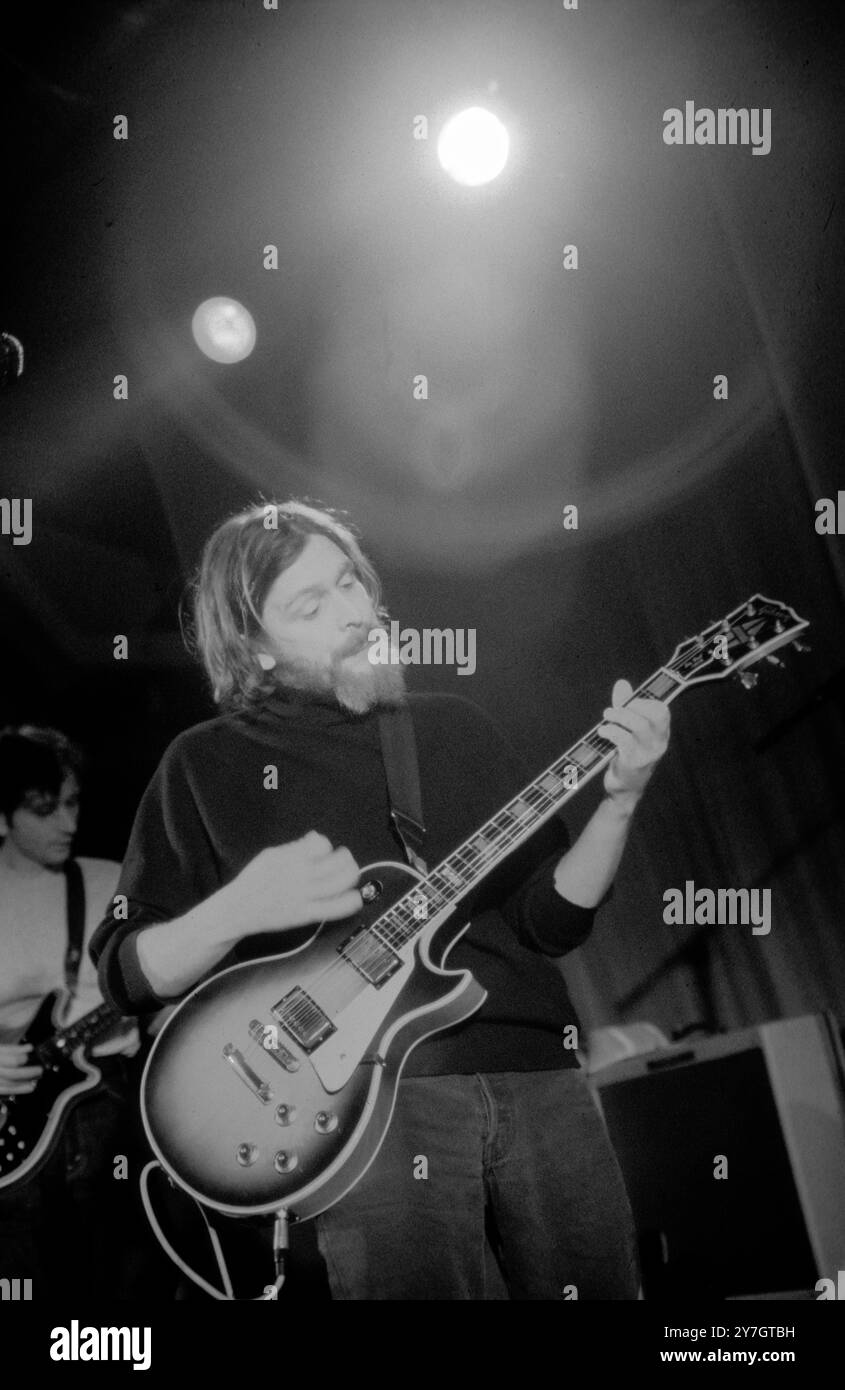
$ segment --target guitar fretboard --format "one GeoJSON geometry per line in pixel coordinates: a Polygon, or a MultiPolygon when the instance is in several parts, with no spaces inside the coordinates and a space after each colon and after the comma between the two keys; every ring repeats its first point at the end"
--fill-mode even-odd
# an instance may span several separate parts
{"type": "Polygon", "coordinates": [[[61,1055],[70,1055],[75,1048],[94,1039],[118,1021],[119,1017],[108,1003],[103,1003],[64,1029],[60,1029],[35,1049],[40,1062],[47,1062],[57,1053],[61,1055]]]}
{"type": "MultiPolygon", "coordinates": [[[[452,906],[471,892],[494,867],[564,805],[566,801],[607,766],[618,750],[598,732],[600,725],[595,725],[432,871],[424,881],[404,895],[369,927],[369,934],[397,951],[409,943],[440,910],[452,906]]],[[[661,667],[632,694],[631,698],[651,698],[670,703],[685,684],[666,667],[661,667]]]]}

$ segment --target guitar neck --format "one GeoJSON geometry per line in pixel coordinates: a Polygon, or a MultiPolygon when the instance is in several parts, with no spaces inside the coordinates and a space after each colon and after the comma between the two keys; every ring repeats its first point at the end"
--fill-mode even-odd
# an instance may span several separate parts
{"type": "MultiPolygon", "coordinates": [[[[467,896],[501,861],[529,837],[610,763],[618,749],[600,734],[598,723],[507,803],[503,808],[429,873],[427,878],[407,893],[372,925],[394,948],[401,948],[420,932],[431,917],[467,896]]],[[[632,694],[631,698],[653,698],[669,703],[683,690],[686,683],[665,666],[659,668],[632,694]]]]}
{"type": "Polygon", "coordinates": [[[49,1054],[56,1052],[67,1055],[80,1046],[93,1041],[121,1017],[109,1004],[103,1003],[77,1020],[66,1028],[59,1029],[41,1044],[36,1050],[39,1060],[46,1060],[49,1054]]]}

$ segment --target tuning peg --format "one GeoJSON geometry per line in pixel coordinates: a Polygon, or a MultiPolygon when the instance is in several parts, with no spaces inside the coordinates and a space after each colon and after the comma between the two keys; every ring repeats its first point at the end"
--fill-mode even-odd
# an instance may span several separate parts
{"type": "Polygon", "coordinates": [[[766,658],[767,662],[778,667],[783,667],[784,663],[782,659],[775,655],[769,654],[766,658]]]}
{"type": "Polygon", "coordinates": [[[812,649],[810,645],[799,641],[794,641],[794,648],[797,652],[804,653],[811,651],[812,649]]]}
{"type": "Polygon", "coordinates": [[[750,689],[757,685],[759,677],[757,673],[748,671],[743,671],[739,673],[739,680],[745,689],[750,689]]]}

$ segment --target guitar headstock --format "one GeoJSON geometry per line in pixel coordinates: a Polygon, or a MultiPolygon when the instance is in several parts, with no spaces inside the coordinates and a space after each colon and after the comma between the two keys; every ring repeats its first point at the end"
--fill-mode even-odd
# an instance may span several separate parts
{"type": "Polygon", "coordinates": [[[679,644],[668,667],[687,686],[739,673],[743,685],[750,686],[756,683],[758,674],[747,672],[748,668],[766,657],[778,666],[783,663],[773,655],[780,647],[795,642],[797,650],[808,650],[795,639],[810,625],[786,605],[756,594],[720,621],[712,624],[699,635],[679,644]]]}

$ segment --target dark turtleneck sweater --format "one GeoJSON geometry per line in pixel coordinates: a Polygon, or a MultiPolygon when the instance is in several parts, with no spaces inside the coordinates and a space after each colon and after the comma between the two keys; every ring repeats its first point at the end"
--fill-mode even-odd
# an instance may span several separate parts
{"type": "MultiPolygon", "coordinates": [[[[377,715],[354,716],[335,705],[289,700],[280,693],[249,713],[226,714],[182,733],[168,748],[139,806],[117,892],[128,897],[127,920],[105,917],[90,946],[105,997],[124,1013],[133,1014],[161,1007],[140,967],[134,942],[142,928],[179,917],[231,880],[263,848],[295,840],[315,828],[337,846],[346,845],[361,867],[378,860],[405,860],[391,823],[377,715]],[[266,789],[268,766],[278,768],[278,790],[266,789]]],[[[456,929],[470,917],[471,927],[446,958],[446,968],[468,968],[488,991],[486,1003],[467,1021],[420,1044],[409,1056],[404,1075],[544,1070],[577,1066],[576,1052],[564,1043],[564,1029],[577,1020],[562,977],[550,961],[584,942],[595,911],[568,903],[553,888],[554,867],[570,843],[563,822],[555,816],[501,864],[454,916],[456,929]]],[[[410,695],[409,700],[416,735],[426,836],[424,853],[432,869],[506,803],[530,778],[498,730],[471,702],[445,695],[410,695]]],[[[247,959],[286,950],[313,932],[308,930],[246,937],[210,973],[247,959]]]]}

